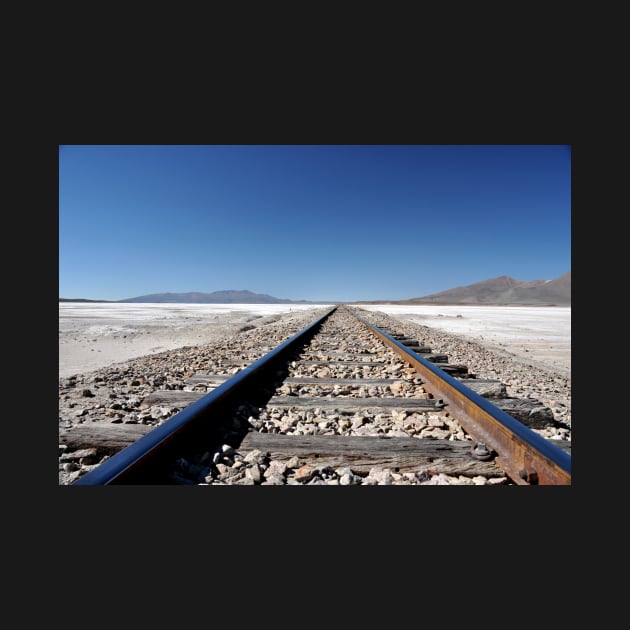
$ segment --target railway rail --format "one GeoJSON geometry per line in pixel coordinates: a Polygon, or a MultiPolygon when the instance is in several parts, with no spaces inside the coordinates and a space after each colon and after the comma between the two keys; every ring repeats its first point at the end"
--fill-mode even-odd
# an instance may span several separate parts
{"type": "Polygon", "coordinates": [[[182,410],[158,426],[91,423],[60,434],[60,442],[79,448],[107,446],[117,452],[78,479],[72,485],[161,484],[238,485],[323,484],[330,485],[377,484],[428,484],[442,476],[470,479],[479,484],[540,485],[571,485],[570,444],[545,439],[534,430],[553,420],[553,415],[535,400],[510,398],[500,381],[478,378],[463,365],[449,363],[448,357],[424,345],[421,339],[405,337],[392,327],[374,325],[370,313],[352,306],[333,307],[300,331],[255,361],[244,355],[222,360],[222,372],[197,372],[186,380],[187,389],[159,389],[144,397],[143,406],[167,405],[182,410]]]}

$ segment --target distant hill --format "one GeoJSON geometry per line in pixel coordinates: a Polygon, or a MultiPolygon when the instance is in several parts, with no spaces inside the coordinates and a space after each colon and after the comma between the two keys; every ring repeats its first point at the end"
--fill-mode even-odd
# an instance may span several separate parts
{"type": "MultiPolygon", "coordinates": [[[[449,304],[479,304],[541,306],[546,305],[571,306],[571,270],[565,274],[553,280],[520,281],[507,276],[502,276],[465,286],[461,286],[438,293],[402,300],[376,300],[351,302],[355,304],[449,304]]],[[[223,290],[210,293],[199,292],[150,294],[116,301],[100,300],[59,298],[59,302],[160,303],[177,303],[264,304],[318,304],[330,302],[303,300],[293,300],[278,298],[265,294],[259,294],[246,290],[223,290]]],[[[332,301],[336,304],[345,302],[332,301]]]]}
{"type": "Polygon", "coordinates": [[[210,303],[230,304],[234,303],[241,304],[270,304],[313,303],[306,300],[301,300],[297,301],[293,300],[278,298],[265,294],[260,294],[254,293],[248,290],[223,290],[210,293],[197,292],[179,293],[163,293],[146,295],[120,300],[117,302],[128,303],[210,303]]]}
{"type": "MultiPolygon", "coordinates": [[[[505,276],[495,278],[465,286],[458,287],[438,293],[410,299],[385,302],[391,304],[440,304],[444,305],[453,304],[466,304],[477,305],[482,304],[540,306],[546,305],[571,306],[571,271],[555,279],[549,281],[545,280],[521,281],[505,276]]],[[[359,304],[376,302],[356,302],[359,304]]]]}

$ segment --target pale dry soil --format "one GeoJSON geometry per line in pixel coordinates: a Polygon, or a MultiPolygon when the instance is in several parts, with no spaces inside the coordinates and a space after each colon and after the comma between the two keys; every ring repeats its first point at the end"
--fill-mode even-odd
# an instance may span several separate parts
{"type": "MultiPolygon", "coordinates": [[[[245,327],[253,328],[278,319],[291,311],[317,309],[323,305],[302,306],[286,305],[163,305],[101,304],[88,306],[74,303],[61,303],[59,310],[59,378],[88,372],[139,357],[184,347],[213,343],[234,335],[245,327]]],[[[571,341],[570,308],[520,307],[423,306],[361,305],[367,310],[381,311],[399,319],[427,326],[474,341],[499,355],[538,366],[569,377],[571,372],[571,341]]]]}
{"type": "Polygon", "coordinates": [[[135,358],[189,346],[195,346],[217,342],[234,335],[243,328],[258,326],[278,319],[279,315],[273,314],[265,316],[251,312],[233,312],[200,318],[193,315],[163,322],[159,320],[136,321],[116,320],[107,317],[81,318],[60,318],[59,333],[59,378],[87,372],[135,358]]]}
{"type": "Polygon", "coordinates": [[[439,305],[410,306],[406,305],[361,305],[366,310],[383,312],[402,321],[406,321],[430,327],[474,342],[502,356],[546,369],[570,378],[571,374],[571,307],[546,307],[439,305]]]}

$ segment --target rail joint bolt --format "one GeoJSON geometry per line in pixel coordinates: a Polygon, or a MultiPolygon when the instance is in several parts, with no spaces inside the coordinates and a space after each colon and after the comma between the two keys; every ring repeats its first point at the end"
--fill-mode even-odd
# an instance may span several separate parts
{"type": "Polygon", "coordinates": [[[487,461],[493,458],[493,452],[487,448],[484,442],[477,442],[473,444],[471,451],[473,456],[473,457],[482,461],[487,461]]]}

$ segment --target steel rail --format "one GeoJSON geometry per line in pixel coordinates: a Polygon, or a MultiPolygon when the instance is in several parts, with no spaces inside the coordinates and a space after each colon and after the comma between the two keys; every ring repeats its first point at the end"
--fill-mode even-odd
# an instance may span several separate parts
{"type": "Polygon", "coordinates": [[[447,403],[453,411],[452,415],[473,438],[497,452],[496,464],[519,485],[571,485],[571,456],[545,439],[432,363],[419,355],[365,319],[348,309],[353,315],[418,371],[421,378],[427,383],[432,394],[447,403]]]}
{"type": "Polygon", "coordinates": [[[337,309],[336,305],[329,311],[271,351],[245,368],[197,401],[191,404],[132,444],[120,451],[96,468],[78,479],[71,485],[107,485],[119,483],[126,483],[132,472],[136,472],[145,466],[176,438],[192,427],[208,421],[212,412],[221,404],[241,392],[252,384],[258,376],[277,360],[297,347],[325,320],[337,309]]]}

